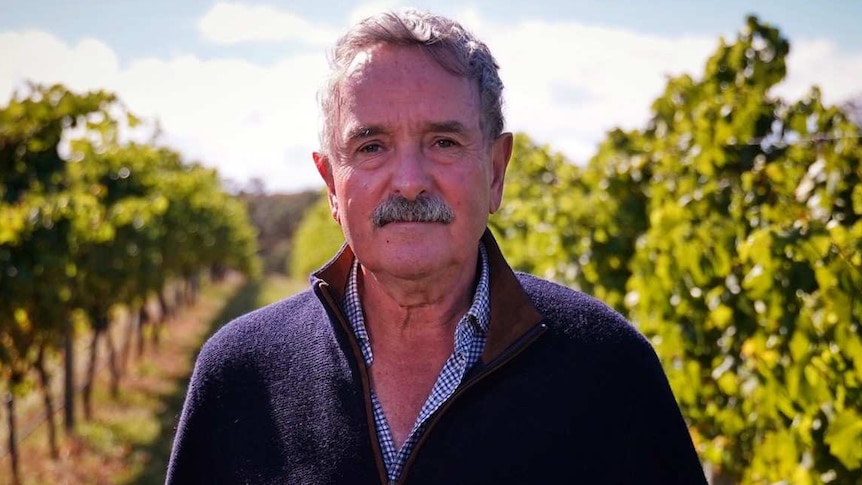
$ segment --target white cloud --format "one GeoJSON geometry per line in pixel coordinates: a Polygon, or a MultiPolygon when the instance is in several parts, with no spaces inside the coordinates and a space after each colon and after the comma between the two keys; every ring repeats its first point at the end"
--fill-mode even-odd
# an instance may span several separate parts
{"type": "Polygon", "coordinates": [[[219,2],[200,19],[197,26],[199,33],[206,39],[212,42],[225,45],[249,42],[270,42],[297,41],[312,45],[326,45],[337,39],[337,33],[329,27],[315,24],[290,12],[267,6],[253,6],[230,2],[219,2]]]}
{"type": "Polygon", "coordinates": [[[664,89],[668,76],[698,72],[716,43],[715,39],[694,37],[673,39],[637,34],[621,30],[588,26],[572,23],[528,22],[513,26],[494,25],[487,28],[488,44],[496,54],[506,88],[507,116],[510,129],[526,132],[539,141],[565,153],[576,162],[582,163],[594,154],[598,143],[607,131],[615,127],[632,128],[643,125],[648,116],[650,104],[664,89]]]}
{"type": "Polygon", "coordinates": [[[239,181],[255,177],[262,178],[270,189],[293,190],[320,186],[319,178],[311,160],[311,153],[317,146],[317,124],[316,89],[327,68],[323,54],[295,56],[265,67],[236,59],[201,60],[190,55],[168,59],[139,59],[121,68],[114,51],[99,41],[85,40],[72,47],[53,36],[42,32],[0,33],[0,51],[5,60],[0,65],[0,99],[5,100],[27,80],[43,83],[61,82],[73,90],[106,89],[116,93],[134,114],[150,119],[158,119],[164,132],[164,141],[187,157],[218,168],[222,176],[239,181]]]}
{"type": "Polygon", "coordinates": [[[310,155],[317,145],[317,125],[316,88],[325,71],[325,60],[320,56],[300,56],[287,59],[270,66],[260,66],[239,60],[219,60],[203,61],[190,56],[167,61],[149,60],[132,63],[123,75],[122,96],[133,110],[147,116],[158,116],[162,121],[166,132],[175,137],[179,145],[187,147],[190,155],[208,163],[216,164],[224,176],[241,180],[252,176],[262,178],[272,188],[299,188],[318,184],[310,155]]]}
{"type": "MultiPolygon", "coordinates": [[[[607,131],[616,127],[627,129],[643,127],[649,115],[651,103],[665,90],[668,78],[686,73],[698,79],[703,75],[707,58],[718,48],[719,39],[711,37],[691,37],[669,38],[573,23],[531,21],[512,25],[486,25],[481,32],[497,58],[506,88],[506,112],[509,129],[526,132],[541,143],[546,143],[578,163],[583,163],[596,152],[597,146],[607,131]]],[[[862,93],[858,81],[862,76],[862,52],[842,53],[829,40],[802,40],[794,43],[788,61],[788,76],[775,92],[791,102],[809,92],[812,85],[820,85],[826,103],[839,103],[862,93]]]]}
{"type": "Polygon", "coordinates": [[[14,89],[22,88],[24,80],[31,80],[44,84],[63,83],[71,89],[80,90],[94,87],[92,82],[95,78],[107,86],[113,84],[118,70],[118,58],[108,46],[97,40],[85,38],[72,47],[50,34],[38,31],[25,31],[23,32],[0,32],[0,56],[3,60],[0,64],[0,99],[5,101],[14,89]]]}
{"type": "MultiPolygon", "coordinates": [[[[293,190],[322,186],[309,155],[317,146],[318,117],[315,92],[327,69],[324,47],[305,44],[305,50],[267,66],[230,58],[203,59],[190,55],[167,58],[127,59],[121,64],[112,48],[99,40],[87,39],[71,45],[46,32],[0,32],[0,99],[5,100],[25,78],[44,83],[60,82],[77,91],[99,88],[114,91],[137,115],[160,119],[166,142],[188,157],[218,168],[222,176],[243,182],[252,177],[261,177],[272,190],[293,190]]],[[[506,87],[506,112],[510,129],[524,132],[580,163],[592,156],[606,131],[614,127],[633,128],[644,126],[652,100],[663,91],[667,76],[687,72],[700,77],[707,57],[719,43],[712,37],[665,38],[573,23],[513,21],[506,24],[491,23],[469,8],[455,16],[477,31],[496,55],[506,87]]],[[[795,100],[813,84],[820,85],[828,102],[839,102],[858,93],[858,79],[862,78],[862,52],[840,52],[828,40],[795,41],[789,61],[789,79],[779,92],[795,100]]],[[[357,8],[351,15],[355,17],[380,10],[381,4],[357,8]]],[[[297,25],[312,25],[298,18],[297,25]]]]}
{"type": "Polygon", "coordinates": [[[788,74],[785,82],[778,86],[775,92],[789,100],[796,100],[809,93],[812,86],[816,85],[820,87],[825,102],[829,104],[840,104],[850,99],[862,96],[862,52],[840,52],[832,41],[820,39],[792,42],[787,61],[788,74]]]}

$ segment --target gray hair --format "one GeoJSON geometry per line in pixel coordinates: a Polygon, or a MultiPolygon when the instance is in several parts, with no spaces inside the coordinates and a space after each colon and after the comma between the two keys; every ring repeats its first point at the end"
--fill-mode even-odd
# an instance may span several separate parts
{"type": "Polygon", "coordinates": [[[448,18],[414,10],[405,10],[385,12],[368,18],[357,24],[338,40],[330,58],[331,73],[318,94],[323,121],[320,133],[321,148],[324,155],[330,158],[336,145],[335,132],[341,100],[341,89],[349,66],[358,53],[375,45],[416,46],[443,68],[454,75],[473,81],[478,85],[480,98],[480,127],[487,143],[497,138],[503,131],[502,94],[503,84],[498,74],[499,68],[488,47],[458,23],[448,18]]]}

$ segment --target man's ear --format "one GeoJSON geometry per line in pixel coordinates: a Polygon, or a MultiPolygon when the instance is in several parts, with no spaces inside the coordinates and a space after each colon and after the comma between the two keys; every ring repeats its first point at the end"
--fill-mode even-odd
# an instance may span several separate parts
{"type": "Polygon", "coordinates": [[[332,217],[340,224],[341,223],[339,213],[334,181],[331,164],[327,157],[321,153],[317,152],[313,152],[313,159],[318,172],[326,184],[327,190],[327,195],[330,207],[332,217]]]}
{"type": "Polygon", "coordinates": [[[513,137],[512,133],[505,132],[498,136],[493,142],[491,150],[491,181],[489,203],[490,201],[489,213],[493,214],[499,209],[502,199],[504,185],[505,173],[513,151],[513,137]]]}

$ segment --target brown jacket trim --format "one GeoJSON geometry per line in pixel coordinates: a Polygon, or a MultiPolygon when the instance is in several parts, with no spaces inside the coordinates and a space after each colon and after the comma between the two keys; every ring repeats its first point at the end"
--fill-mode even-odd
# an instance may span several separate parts
{"type": "Polygon", "coordinates": [[[343,301],[347,283],[352,264],[354,259],[354,255],[349,245],[345,242],[333,258],[325,265],[311,275],[320,279],[328,284],[332,295],[339,304],[343,301]]]}
{"type": "Polygon", "coordinates": [[[524,291],[509,265],[505,260],[493,235],[487,228],[482,238],[488,254],[490,269],[490,304],[491,308],[489,332],[482,357],[482,362],[487,365],[499,356],[532,328],[540,322],[543,318],[524,291]]]}

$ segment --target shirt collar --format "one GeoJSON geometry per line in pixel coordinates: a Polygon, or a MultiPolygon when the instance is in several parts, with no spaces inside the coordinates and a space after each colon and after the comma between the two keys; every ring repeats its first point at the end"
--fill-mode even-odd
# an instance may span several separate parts
{"type": "MultiPolygon", "coordinates": [[[[358,260],[354,257],[347,281],[342,307],[352,329],[360,345],[366,363],[370,365],[373,360],[368,333],[365,324],[358,288],[359,264],[358,260]]],[[[487,252],[484,244],[480,242],[479,247],[479,277],[471,305],[465,314],[469,321],[474,324],[483,337],[489,331],[490,316],[490,293],[489,289],[490,269],[487,252]]]]}
{"type": "Polygon", "coordinates": [[[471,306],[466,313],[471,316],[484,335],[488,332],[490,320],[490,295],[489,288],[490,270],[487,253],[484,244],[480,242],[479,247],[479,265],[480,273],[478,281],[471,306]]]}

